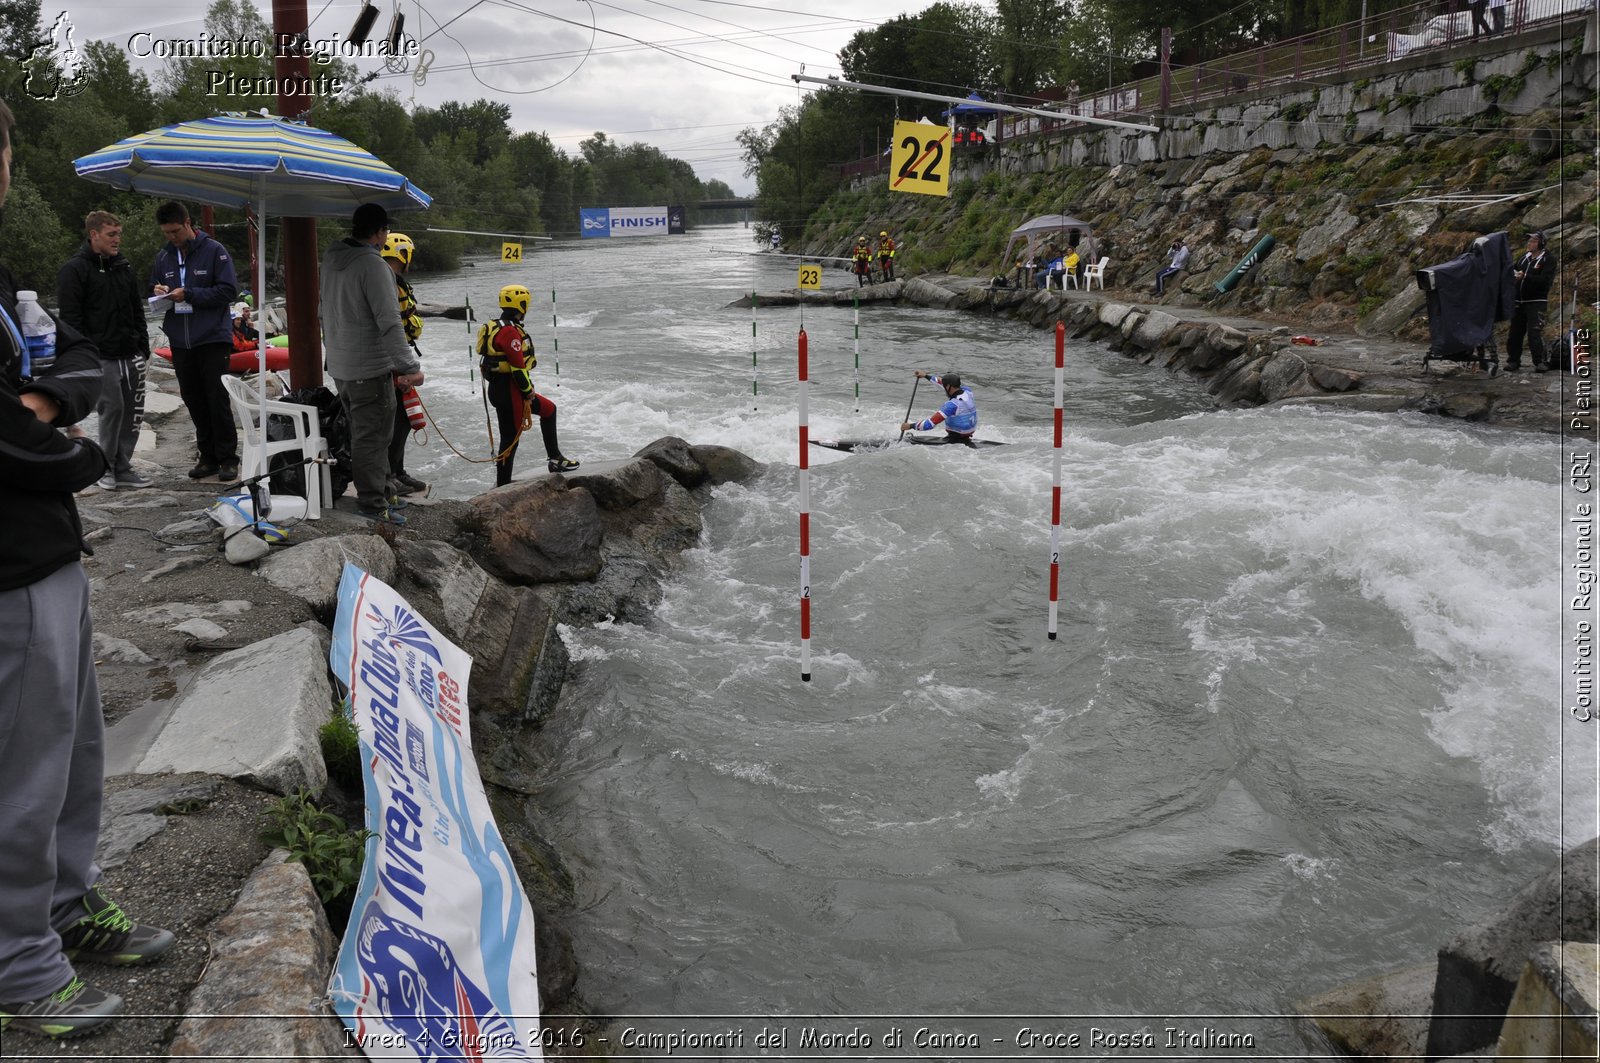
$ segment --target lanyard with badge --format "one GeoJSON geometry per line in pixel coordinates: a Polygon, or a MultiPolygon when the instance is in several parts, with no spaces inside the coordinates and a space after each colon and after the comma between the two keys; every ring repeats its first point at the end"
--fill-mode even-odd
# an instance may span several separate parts
{"type": "Polygon", "coordinates": [[[188,299],[186,279],[186,263],[182,248],[177,248],[178,270],[179,287],[185,291],[185,300],[181,302],[175,302],[173,306],[173,312],[179,314],[192,314],[194,310],[193,304],[188,299]]]}

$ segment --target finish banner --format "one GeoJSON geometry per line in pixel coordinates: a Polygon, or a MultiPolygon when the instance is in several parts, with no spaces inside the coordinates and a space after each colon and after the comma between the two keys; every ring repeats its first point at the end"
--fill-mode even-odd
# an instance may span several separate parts
{"type": "Polygon", "coordinates": [[[583,238],[631,237],[664,235],[684,232],[684,209],[679,207],[580,208],[581,234],[583,238]]]}
{"type": "Polygon", "coordinates": [[[466,700],[471,657],[439,634],[387,585],[347,562],[340,583],[330,659],[331,672],[347,688],[363,756],[367,827],[370,831],[360,884],[328,990],[335,1010],[350,1031],[349,1039],[370,1058],[435,1061],[460,1059],[541,1060],[533,914],[490,810],[473,754],[466,700]]]}

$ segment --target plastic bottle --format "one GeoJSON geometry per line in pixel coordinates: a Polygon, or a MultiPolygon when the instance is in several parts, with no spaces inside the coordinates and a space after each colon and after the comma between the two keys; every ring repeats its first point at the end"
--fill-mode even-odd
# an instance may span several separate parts
{"type": "Polygon", "coordinates": [[[24,376],[37,377],[49,371],[56,359],[56,329],[54,321],[39,304],[36,292],[26,290],[17,292],[18,321],[27,349],[24,359],[24,376]]]}

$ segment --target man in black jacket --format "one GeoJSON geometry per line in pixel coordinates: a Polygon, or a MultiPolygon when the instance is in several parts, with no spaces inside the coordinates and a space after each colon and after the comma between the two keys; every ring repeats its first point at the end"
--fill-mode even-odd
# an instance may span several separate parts
{"type": "MultiPolygon", "coordinates": [[[[0,1031],[29,1030],[58,1038],[88,1032],[121,1012],[122,998],[94,988],[77,976],[72,961],[127,965],[153,960],[173,944],[171,932],[134,924],[100,889],[94,856],[99,836],[103,783],[103,720],[94,664],[88,582],[79,558],[88,552],[72,493],[94,483],[108,468],[103,452],[76,426],[100,395],[102,373],[95,347],[66,322],[57,322],[57,359],[37,380],[21,377],[22,336],[16,313],[15,278],[0,266],[0,512],[6,518],[6,534],[0,541],[0,840],[0,1031]]],[[[12,114],[0,101],[0,205],[9,187],[12,114]]]]}
{"type": "Polygon", "coordinates": [[[86,241],[58,272],[57,289],[60,317],[95,343],[101,356],[103,385],[96,411],[99,416],[99,442],[112,467],[98,482],[103,489],[150,487],[151,481],[133,470],[131,461],[143,416],[145,376],[150,350],[139,283],[128,260],[121,254],[122,224],[114,214],[98,210],[86,215],[86,241]]]}
{"type": "Polygon", "coordinates": [[[1529,233],[1526,251],[1513,265],[1513,277],[1516,284],[1516,304],[1511,318],[1507,340],[1507,372],[1519,372],[1523,340],[1526,333],[1535,372],[1542,373],[1550,368],[1542,331],[1544,326],[1549,292],[1554,280],[1556,269],[1554,256],[1547,252],[1544,233],[1535,231],[1529,233]]]}

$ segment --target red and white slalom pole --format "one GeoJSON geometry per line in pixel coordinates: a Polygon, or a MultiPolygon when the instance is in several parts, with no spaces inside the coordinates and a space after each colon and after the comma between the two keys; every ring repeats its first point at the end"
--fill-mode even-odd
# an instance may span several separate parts
{"type": "Polygon", "coordinates": [[[804,683],[811,680],[810,655],[810,608],[811,602],[809,524],[810,512],[809,483],[809,435],[807,397],[808,369],[808,337],[803,328],[798,336],[798,393],[799,451],[800,592],[801,678],[804,683]]]}
{"type": "Polygon", "coordinates": [[[1051,532],[1049,574],[1048,638],[1054,641],[1057,637],[1058,605],[1058,591],[1061,549],[1060,527],[1061,523],[1061,483],[1064,413],[1063,409],[1064,387],[1064,346],[1065,330],[1063,322],[1058,321],[1055,334],[1054,421],[1051,532]]]}

